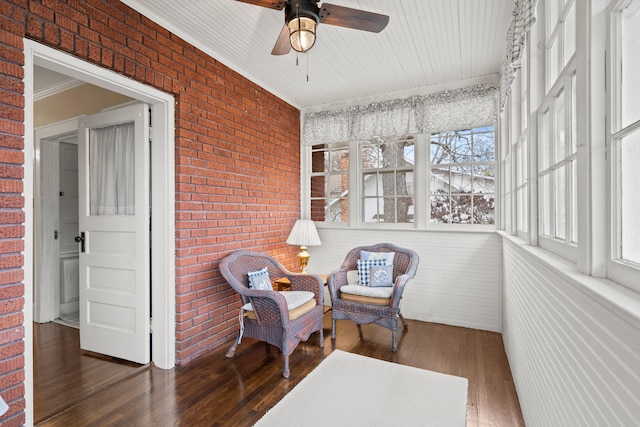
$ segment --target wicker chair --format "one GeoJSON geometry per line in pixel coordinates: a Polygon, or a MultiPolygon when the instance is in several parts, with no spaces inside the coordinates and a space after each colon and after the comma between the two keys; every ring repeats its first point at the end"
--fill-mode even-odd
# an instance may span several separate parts
{"type": "Polygon", "coordinates": [[[300,341],[306,341],[313,332],[319,331],[319,344],[322,348],[324,343],[323,332],[323,311],[324,283],[319,276],[308,274],[291,273],[272,257],[266,254],[246,251],[236,251],[220,261],[220,270],[222,275],[240,296],[243,304],[251,303],[253,310],[253,315],[247,316],[243,309],[241,331],[226,355],[227,358],[232,358],[237,347],[240,343],[243,336],[263,341],[276,346],[282,351],[284,358],[283,377],[288,378],[290,373],[289,364],[289,357],[300,341]],[[287,276],[291,284],[291,291],[309,291],[315,294],[315,306],[309,311],[294,320],[290,320],[289,312],[285,298],[280,292],[269,290],[253,290],[248,287],[248,273],[267,267],[271,280],[287,276]]]}
{"type": "Polygon", "coordinates": [[[362,333],[360,325],[374,323],[392,330],[392,350],[396,353],[398,344],[397,339],[398,317],[407,329],[407,324],[400,312],[400,302],[406,283],[415,276],[419,260],[418,254],[411,250],[402,248],[389,243],[381,243],[371,246],[356,247],[348,253],[341,267],[330,275],[328,282],[328,287],[332,304],[332,341],[336,336],[336,320],[351,320],[356,321],[361,337],[362,333]],[[393,290],[389,299],[381,300],[369,304],[365,297],[365,302],[360,301],[346,300],[342,298],[341,287],[349,284],[347,279],[349,271],[357,270],[357,260],[360,259],[362,250],[370,252],[395,252],[393,263],[393,290]]]}

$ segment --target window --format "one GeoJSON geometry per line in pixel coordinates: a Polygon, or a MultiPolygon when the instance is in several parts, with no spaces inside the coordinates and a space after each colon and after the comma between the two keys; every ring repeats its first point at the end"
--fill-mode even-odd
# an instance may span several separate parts
{"type": "Polygon", "coordinates": [[[566,78],[566,80],[554,96],[550,97],[542,113],[539,143],[538,172],[539,180],[540,236],[553,239],[558,243],[573,245],[577,242],[577,226],[576,205],[577,201],[576,186],[577,144],[574,134],[575,130],[574,99],[575,72],[566,78]],[[566,141],[569,135],[571,140],[566,141]]]}
{"type": "Polygon", "coordinates": [[[609,137],[611,152],[610,158],[611,166],[611,223],[612,236],[609,275],[615,280],[628,285],[638,291],[638,271],[640,267],[640,194],[637,187],[640,182],[640,107],[640,81],[637,76],[640,65],[640,0],[631,1],[613,1],[611,20],[611,45],[612,86],[610,103],[611,127],[609,137]]]}
{"type": "Polygon", "coordinates": [[[528,150],[527,137],[525,133],[517,140],[515,153],[516,157],[516,195],[517,229],[518,233],[526,233],[528,230],[528,179],[527,172],[528,150]]]}
{"type": "Polygon", "coordinates": [[[576,42],[576,15],[575,0],[563,1],[549,0],[545,2],[546,14],[545,18],[546,26],[545,37],[546,89],[550,90],[554,84],[558,79],[564,68],[569,63],[575,52],[576,42]]]}
{"type": "Polygon", "coordinates": [[[512,156],[511,152],[512,146],[510,142],[512,140],[506,135],[510,135],[510,129],[512,125],[509,114],[512,109],[512,94],[509,94],[505,103],[505,109],[502,113],[501,117],[500,142],[500,168],[501,172],[500,177],[500,185],[503,196],[503,202],[500,211],[500,224],[506,230],[513,231],[512,221],[513,209],[514,185],[512,181],[512,164],[511,160],[512,156]]]}
{"type": "Polygon", "coordinates": [[[311,159],[311,220],[324,222],[349,222],[349,214],[348,191],[350,158],[348,144],[327,146],[323,145],[312,146],[311,159]]]}
{"type": "Polygon", "coordinates": [[[430,183],[430,215],[429,219],[431,223],[457,224],[495,224],[495,140],[493,127],[485,127],[471,130],[442,132],[431,136],[430,163],[431,176],[430,183]]]}
{"type": "Polygon", "coordinates": [[[544,3],[546,8],[545,57],[545,85],[547,92],[539,114],[538,155],[538,171],[539,245],[555,252],[571,260],[576,260],[577,230],[577,147],[575,97],[576,76],[575,67],[575,1],[560,2],[548,1],[544,3]]]}
{"type": "Polygon", "coordinates": [[[515,86],[512,92],[519,101],[518,105],[511,110],[516,113],[512,121],[518,124],[511,138],[514,143],[514,148],[513,148],[515,167],[514,173],[515,177],[515,190],[516,198],[515,202],[516,218],[516,230],[519,237],[527,238],[529,215],[529,196],[528,173],[529,169],[528,164],[529,158],[528,149],[528,52],[528,40],[526,40],[523,49],[521,60],[521,66],[518,71],[514,83],[515,86]]]}
{"type": "Polygon", "coordinates": [[[637,77],[640,66],[640,0],[610,0],[591,4],[574,0],[542,0],[537,4],[538,20],[527,37],[524,49],[529,49],[529,55],[523,54],[523,63],[501,115],[501,140],[500,165],[502,213],[513,208],[512,218],[503,218],[505,231],[528,238],[529,242],[574,262],[578,272],[598,278],[606,278],[640,292],[640,178],[640,81],[637,77]],[[528,211],[530,218],[526,223],[519,213],[528,211]],[[534,54],[533,48],[541,47],[540,55],[534,54]],[[602,25],[607,17],[609,26],[602,25]],[[585,24],[576,27],[577,20],[585,24]],[[537,159],[527,159],[527,153],[537,159]],[[532,114],[525,115],[528,107],[532,114]]]}
{"type": "Polygon", "coordinates": [[[311,220],[352,227],[372,227],[391,226],[399,228],[427,228],[429,223],[434,227],[449,224],[466,224],[476,228],[495,229],[495,138],[493,125],[480,128],[434,134],[430,140],[428,135],[415,135],[376,137],[368,140],[328,145],[314,145],[309,148],[310,163],[308,199],[310,204],[311,220]]]}
{"type": "Polygon", "coordinates": [[[376,138],[360,143],[362,164],[361,168],[362,204],[362,223],[414,223],[414,136],[409,136],[402,138],[395,137],[383,138],[376,138]]]}

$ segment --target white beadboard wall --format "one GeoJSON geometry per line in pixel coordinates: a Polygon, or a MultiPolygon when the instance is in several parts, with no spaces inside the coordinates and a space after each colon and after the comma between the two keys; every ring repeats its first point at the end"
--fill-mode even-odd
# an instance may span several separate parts
{"type": "Polygon", "coordinates": [[[638,295],[610,283],[566,273],[536,253],[505,237],[502,244],[504,297],[503,302],[503,339],[525,420],[528,427],[573,426],[640,426],[640,299],[638,295]],[[620,304],[601,296],[606,293],[617,296],[620,304]]]}
{"type": "Polygon", "coordinates": [[[308,248],[311,255],[308,272],[319,274],[327,274],[340,267],[348,251],[357,246],[386,242],[409,248],[417,252],[420,257],[420,261],[416,277],[408,283],[402,298],[402,313],[405,318],[484,330],[500,332],[501,326],[500,247],[500,236],[494,233],[439,232],[411,230],[387,230],[335,229],[319,228],[319,234],[323,245],[308,248]]]}

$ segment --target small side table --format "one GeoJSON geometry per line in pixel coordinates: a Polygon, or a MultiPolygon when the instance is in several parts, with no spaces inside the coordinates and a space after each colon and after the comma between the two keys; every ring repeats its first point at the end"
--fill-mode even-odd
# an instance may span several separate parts
{"type": "Polygon", "coordinates": [[[272,284],[275,291],[289,291],[290,289],[290,281],[288,278],[284,277],[283,278],[279,278],[274,280],[272,284]]]}

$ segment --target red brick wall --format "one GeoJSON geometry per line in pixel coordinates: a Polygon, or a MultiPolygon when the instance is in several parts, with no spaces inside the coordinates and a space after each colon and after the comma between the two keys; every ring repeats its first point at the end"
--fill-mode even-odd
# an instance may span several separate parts
{"type": "Polygon", "coordinates": [[[218,273],[218,260],[233,250],[241,248],[269,252],[291,269],[296,265],[296,249],[285,244],[289,230],[299,215],[299,111],[116,0],[59,1],[12,0],[0,2],[0,395],[10,403],[10,410],[0,421],[5,425],[21,425],[24,421],[24,332],[22,310],[24,305],[23,260],[24,214],[23,183],[24,87],[22,81],[24,74],[23,37],[29,38],[104,67],[174,95],[176,99],[176,329],[176,360],[181,365],[228,342],[237,331],[236,310],[240,302],[218,273]]]}

